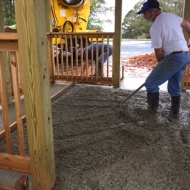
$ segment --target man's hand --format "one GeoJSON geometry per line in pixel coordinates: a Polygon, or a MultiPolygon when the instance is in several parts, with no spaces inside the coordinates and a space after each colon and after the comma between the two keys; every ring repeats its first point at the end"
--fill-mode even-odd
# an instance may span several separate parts
{"type": "MultiPolygon", "coordinates": [[[[87,66],[87,62],[83,62],[82,66],[81,75],[85,75],[86,73],[87,66]]],[[[90,63],[93,61],[89,60],[88,60],[88,64],[92,64],[90,63]]],[[[88,65],[88,66],[89,66],[90,65],[88,65]]]]}
{"type": "Polygon", "coordinates": [[[158,62],[160,62],[164,57],[164,53],[163,48],[157,48],[159,49],[154,49],[155,51],[155,55],[158,62]]]}
{"type": "Polygon", "coordinates": [[[81,75],[85,75],[86,69],[86,64],[88,63],[84,62],[83,62],[82,66],[81,75]]]}

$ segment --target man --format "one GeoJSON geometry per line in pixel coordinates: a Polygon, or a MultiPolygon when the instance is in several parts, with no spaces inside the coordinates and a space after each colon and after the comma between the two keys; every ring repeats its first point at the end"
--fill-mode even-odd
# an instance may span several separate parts
{"type": "Polygon", "coordinates": [[[4,31],[7,32],[12,33],[16,33],[17,32],[16,25],[17,24],[10,26],[4,26],[4,31]]]}
{"type": "Polygon", "coordinates": [[[171,97],[171,105],[170,112],[169,116],[173,118],[179,118],[180,98],[182,93],[181,90],[181,84],[185,69],[190,61],[190,57],[188,51],[188,46],[183,34],[182,29],[184,29],[190,37],[190,23],[184,19],[176,15],[169,13],[162,12],[160,8],[159,2],[156,0],[147,0],[143,5],[141,9],[137,14],[143,14],[143,17],[149,22],[153,22],[153,23],[150,29],[151,41],[151,47],[154,48],[156,57],[158,62],[157,66],[155,67],[147,78],[145,82],[145,86],[147,91],[148,110],[151,110],[151,112],[156,112],[158,108],[159,102],[159,86],[168,80],[168,92],[171,97]]]}
{"type": "MultiPolygon", "coordinates": [[[[86,61],[86,57],[88,53],[88,59],[91,62],[95,61],[95,65],[96,63],[96,56],[98,59],[97,58],[98,66],[98,76],[102,76],[102,64],[106,62],[108,58],[108,57],[112,55],[112,47],[113,46],[109,45],[109,48],[107,44],[106,44],[99,42],[95,42],[91,44],[87,47],[87,51],[86,48],[80,49],[78,51],[78,55],[82,54],[83,52],[83,60],[84,58],[83,67],[83,73],[85,73],[87,64],[86,61]],[[97,50],[97,56],[96,53],[96,48],[97,50]],[[102,53],[103,50],[103,55],[102,53]]],[[[96,71],[94,75],[95,77],[96,75],[96,71]]]]}

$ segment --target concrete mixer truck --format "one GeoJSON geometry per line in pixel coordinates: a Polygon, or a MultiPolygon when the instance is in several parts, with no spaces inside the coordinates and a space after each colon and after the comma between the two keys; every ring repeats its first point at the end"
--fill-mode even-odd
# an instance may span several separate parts
{"type": "Polygon", "coordinates": [[[52,31],[55,32],[86,32],[88,21],[89,16],[90,12],[90,0],[51,0],[52,21],[52,31]]]}
{"type": "MultiPolygon", "coordinates": [[[[52,31],[55,32],[64,32],[68,33],[75,32],[101,32],[98,30],[87,30],[87,26],[90,12],[90,0],[51,0],[51,5],[52,25],[52,31]]],[[[58,39],[62,40],[62,44],[66,43],[64,39],[58,39]]],[[[69,41],[67,41],[68,46],[69,45],[69,41]]],[[[80,44],[77,45],[80,46],[80,44]]],[[[57,42],[60,43],[59,41],[57,42]]]]}

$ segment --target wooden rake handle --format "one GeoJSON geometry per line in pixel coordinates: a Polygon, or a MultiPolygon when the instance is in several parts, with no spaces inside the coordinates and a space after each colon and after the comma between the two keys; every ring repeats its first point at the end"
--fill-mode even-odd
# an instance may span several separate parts
{"type": "Polygon", "coordinates": [[[145,83],[144,83],[140,86],[138,87],[140,88],[138,88],[131,94],[121,103],[124,103],[129,99],[135,94],[142,88],[144,87],[145,83]]]}

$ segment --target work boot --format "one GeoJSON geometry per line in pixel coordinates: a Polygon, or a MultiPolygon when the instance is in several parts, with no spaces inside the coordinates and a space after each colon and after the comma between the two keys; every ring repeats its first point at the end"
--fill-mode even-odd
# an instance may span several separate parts
{"type": "Polygon", "coordinates": [[[156,113],[158,108],[159,100],[159,92],[153,93],[147,92],[147,96],[148,110],[152,112],[152,113],[156,113]]]}
{"type": "Polygon", "coordinates": [[[181,96],[171,96],[171,104],[170,113],[169,117],[176,119],[180,118],[179,117],[179,113],[180,103],[181,96]]]}

